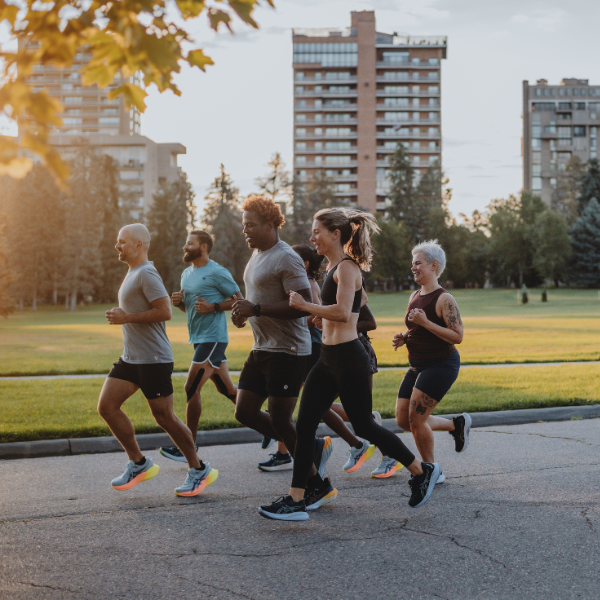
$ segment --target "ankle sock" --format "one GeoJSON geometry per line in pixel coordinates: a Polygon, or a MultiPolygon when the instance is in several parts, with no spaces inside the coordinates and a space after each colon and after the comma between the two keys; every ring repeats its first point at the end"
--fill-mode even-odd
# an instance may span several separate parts
{"type": "Polygon", "coordinates": [[[142,466],[144,465],[146,461],[146,457],[143,457],[139,462],[135,462],[135,465],[138,466],[142,466]]]}

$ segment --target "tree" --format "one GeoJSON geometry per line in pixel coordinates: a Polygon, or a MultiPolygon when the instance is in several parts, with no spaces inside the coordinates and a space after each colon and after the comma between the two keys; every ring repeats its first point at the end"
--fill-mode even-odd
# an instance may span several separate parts
{"type": "Polygon", "coordinates": [[[591,158],[587,164],[587,168],[581,176],[579,180],[579,193],[577,199],[577,205],[578,213],[582,215],[592,198],[594,198],[600,202],[600,164],[597,158],[591,158]]]}
{"type": "Polygon", "coordinates": [[[242,215],[239,204],[238,197],[239,190],[234,187],[231,177],[226,172],[223,164],[221,164],[219,174],[213,182],[206,197],[207,203],[204,209],[202,221],[209,233],[213,236],[214,242],[211,258],[229,270],[237,283],[242,287],[243,281],[243,275],[250,253],[242,233],[242,215]]]}
{"type": "Polygon", "coordinates": [[[189,231],[194,228],[195,216],[194,193],[185,173],[181,173],[178,179],[172,183],[162,182],[153,197],[153,202],[147,217],[147,225],[152,238],[149,256],[162,278],[168,292],[179,291],[181,274],[184,268],[182,260],[183,251],[189,231]]]}
{"type": "Polygon", "coordinates": [[[388,173],[388,177],[390,184],[390,189],[388,195],[390,205],[386,213],[386,217],[390,222],[398,223],[405,218],[409,209],[412,205],[414,190],[414,175],[413,170],[410,164],[410,159],[403,145],[398,143],[396,152],[389,159],[390,168],[388,173]]]}
{"type": "Polygon", "coordinates": [[[442,206],[442,189],[443,183],[447,181],[444,177],[438,162],[429,167],[420,179],[418,184],[412,195],[412,200],[404,216],[403,222],[408,233],[415,242],[419,242],[431,237],[429,233],[431,211],[442,206]]]}
{"type": "Polygon", "coordinates": [[[375,253],[372,272],[368,274],[369,281],[376,281],[383,284],[384,291],[388,290],[389,283],[395,290],[408,279],[412,262],[411,245],[402,225],[383,220],[378,220],[381,230],[379,234],[373,237],[373,246],[375,253]]]}
{"type": "Polygon", "coordinates": [[[573,155],[566,164],[564,170],[557,173],[557,184],[552,193],[550,207],[555,211],[561,213],[569,225],[572,225],[578,217],[577,198],[579,193],[579,188],[581,179],[585,170],[584,165],[581,160],[577,155],[573,155]]]}
{"type": "MultiPolygon", "coordinates": [[[[8,293],[9,288],[15,277],[9,266],[5,250],[2,243],[0,246],[0,316],[7,317],[15,310],[15,299],[8,293]]],[[[4,234],[4,230],[7,225],[0,220],[0,242],[6,239],[4,234]]]]}
{"type": "Polygon", "coordinates": [[[596,198],[591,198],[586,207],[571,229],[571,240],[573,251],[573,258],[569,272],[570,279],[577,285],[594,288],[600,288],[600,204],[596,198]]]}
{"type": "Polygon", "coordinates": [[[267,164],[270,170],[266,176],[256,178],[256,182],[259,188],[261,194],[268,196],[274,201],[279,203],[288,201],[291,191],[292,184],[289,171],[287,171],[286,165],[279,152],[275,152],[267,164]]]}
{"type": "Polygon", "coordinates": [[[571,243],[569,237],[569,229],[565,218],[559,213],[552,211],[545,211],[537,215],[533,231],[533,240],[534,244],[533,265],[542,278],[553,280],[558,288],[558,282],[565,279],[566,269],[571,256],[571,243]]]}
{"type": "MultiPolygon", "coordinates": [[[[128,106],[133,105],[143,112],[145,108],[146,87],[154,83],[160,91],[171,90],[177,95],[181,93],[174,81],[174,75],[180,72],[182,62],[203,70],[214,62],[194,42],[196,26],[194,20],[203,14],[207,15],[210,27],[217,32],[222,24],[231,31],[232,15],[236,14],[246,24],[258,28],[252,14],[259,0],[216,0],[212,3],[201,0],[156,0],[149,2],[134,0],[92,0],[84,3],[79,0],[50,0],[46,2],[27,0],[14,4],[0,0],[0,22],[7,22],[10,36],[21,41],[16,50],[2,49],[3,64],[0,73],[0,111],[19,124],[20,132],[19,139],[0,137],[0,174],[7,173],[15,177],[23,177],[33,166],[32,160],[18,154],[24,150],[39,155],[62,183],[68,179],[68,170],[56,151],[47,143],[51,127],[60,124],[61,104],[44,91],[35,92],[28,80],[36,64],[69,70],[78,52],[84,50],[92,56],[82,71],[82,85],[97,85],[101,88],[118,83],[110,93],[111,98],[122,95],[128,106]],[[143,86],[136,83],[132,76],[137,73],[142,73],[143,86]],[[180,24],[184,23],[193,22],[189,28],[180,24]]],[[[274,0],[265,0],[272,7],[274,0]]]]}

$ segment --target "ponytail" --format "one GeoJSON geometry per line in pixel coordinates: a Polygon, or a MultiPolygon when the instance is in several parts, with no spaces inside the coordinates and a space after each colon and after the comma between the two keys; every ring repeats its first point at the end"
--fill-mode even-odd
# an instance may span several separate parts
{"type": "Polygon", "coordinates": [[[322,209],[315,214],[314,219],[318,220],[330,231],[339,230],[341,235],[341,243],[344,250],[359,266],[364,271],[370,271],[373,254],[371,235],[379,233],[380,229],[374,216],[370,213],[350,208],[333,208],[329,209],[322,209]]]}

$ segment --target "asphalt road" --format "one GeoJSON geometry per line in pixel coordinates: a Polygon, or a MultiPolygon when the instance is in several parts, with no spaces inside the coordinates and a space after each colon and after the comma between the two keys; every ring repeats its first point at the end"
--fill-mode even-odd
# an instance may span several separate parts
{"type": "Polygon", "coordinates": [[[307,522],[286,524],[260,518],[257,506],[287,491],[292,473],[258,473],[256,463],[268,455],[255,444],[201,448],[203,458],[220,470],[220,478],[197,499],[176,499],[172,489],[184,480],[185,467],[149,452],[162,469],[156,478],[124,493],[111,490],[109,480],[122,472],[126,460],[121,453],[4,461],[0,463],[0,599],[161,599],[186,598],[219,599],[459,599],[596,599],[600,594],[600,419],[476,429],[472,432],[471,445],[464,455],[456,455],[449,435],[436,433],[437,457],[447,478],[421,510],[408,508],[407,474],[404,470],[387,480],[375,480],[368,475],[378,462],[379,453],[354,475],[341,472],[347,446],[337,439],[327,472],[340,492],[337,501],[313,513],[307,522]]]}

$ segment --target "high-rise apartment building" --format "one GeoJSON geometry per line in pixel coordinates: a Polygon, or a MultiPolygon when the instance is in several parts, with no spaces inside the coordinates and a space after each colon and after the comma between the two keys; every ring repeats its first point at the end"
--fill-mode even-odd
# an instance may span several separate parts
{"type": "Polygon", "coordinates": [[[600,86],[590,86],[588,80],[570,78],[561,80],[560,85],[549,85],[546,79],[541,79],[531,86],[528,81],[523,81],[523,141],[522,145],[523,165],[523,189],[540,194],[543,201],[550,204],[557,185],[557,179],[572,156],[576,155],[584,162],[597,157],[597,143],[600,124],[600,86]]]}
{"type": "Polygon", "coordinates": [[[388,159],[401,142],[407,150],[418,177],[441,157],[441,60],[446,58],[447,41],[445,37],[424,36],[418,37],[376,32],[374,11],[351,12],[351,27],[347,29],[293,29],[294,110],[294,175],[308,184],[318,173],[333,179],[337,196],[373,211],[385,209],[389,185],[387,174],[389,167],[388,159]]]}
{"type": "Polygon", "coordinates": [[[126,80],[117,77],[114,83],[103,89],[94,86],[82,86],[80,70],[90,58],[89,54],[79,51],[70,69],[57,69],[42,65],[34,65],[33,74],[27,79],[36,92],[45,90],[49,95],[59,100],[65,110],[61,115],[63,125],[55,127],[49,142],[58,149],[64,159],[70,159],[78,147],[85,144],[94,147],[99,154],[107,154],[115,159],[119,167],[118,183],[121,194],[136,203],[133,217],[143,220],[153,200],[153,195],[161,181],[172,182],[179,176],[180,169],[177,165],[177,155],[187,153],[183,145],[175,143],[160,144],[140,134],[140,112],[135,108],[127,108],[122,97],[109,99],[110,91],[125,83],[137,83],[137,75],[126,80]]]}

